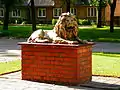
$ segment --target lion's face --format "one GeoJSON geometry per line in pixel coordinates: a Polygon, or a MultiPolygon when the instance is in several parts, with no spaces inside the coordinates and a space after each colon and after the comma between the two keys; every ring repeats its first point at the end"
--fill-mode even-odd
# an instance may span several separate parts
{"type": "Polygon", "coordinates": [[[78,26],[77,21],[75,17],[69,13],[63,13],[59,18],[59,19],[56,25],[55,26],[54,30],[55,30],[59,37],[61,37],[65,39],[69,39],[70,40],[76,36],[77,36],[78,28],[78,26]]]}
{"type": "Polygon", "coordinates": [[[77,28],[77,24],[76,21],[74,17],[67,16],[67,18],[66,16],[64,22],[65,20],[64,24],[65,22],[65,30],[70,31],[74,30],[75,28],[76,26],[77,28]]]}

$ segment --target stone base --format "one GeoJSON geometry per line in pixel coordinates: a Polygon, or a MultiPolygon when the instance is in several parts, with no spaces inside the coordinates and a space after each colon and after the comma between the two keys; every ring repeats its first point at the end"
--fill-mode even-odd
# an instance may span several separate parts
{"type": "Polygon", "coordinates": [[[37,81],[42,82],[53,83],[62,84],[73,85],[82,84],[91,81],[92,75],[92,45],[86,44],[76,45],[60,44],[42,43],[29,43],[23,42],[18,44],[22,45],[21,46],[22,54],[22,79],[25,80],[37,81]]]}

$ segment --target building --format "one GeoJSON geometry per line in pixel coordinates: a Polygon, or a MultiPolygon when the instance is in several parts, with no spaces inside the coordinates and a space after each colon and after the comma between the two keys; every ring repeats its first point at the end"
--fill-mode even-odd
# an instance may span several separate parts
{"type": "MultiPolygon", "coordinates": [[[[120,27],[120,9],[119,11],[120,7],[120,0],[117,0],[116,7],[114,15],[114,23],[115,25],[119,25],[120,27]]],[[[109,24],[110,20],[110,6],[108,4],[105,9],[105,18],[106,24],[109,24]]]]}
{"type": "MultiPolygon", "coordinates": [[[[66,8],[64,2],[61,1],[63,0],[34,0],[35,4],[36,16],[37,23],[51,23],[52,19],[55,19],[59,17],[61,13],[62,13],[66,11],[66,8]]],[[[79,0],[78,1],[71,5],[70,12],[74,14],[79,19],[87,19],[91,20],[96,21],[97,17],[97,8],[94,6],[90,6],[89,1],[90,0],[84,0],[87,2],[85,3],[79,0]]],[[[10,22],[16,22],[16,20],[21,21],[28,21],[26,22],[31,23],[31,16],[30,3],[29,5],[30,1],[31,0],[29,0],[26,2],[21,6],[19,6],[11,11],[10,14],[10,22]]],[[[105,22],[107,21],[108,22],[110,21],[109,16],[110,12],[109,7],[109,5],[107,5],[106,8],[103,8],[102,13],[102,21],[105,22]]],[[[118,0],[116,9],[115,13],[115,17],[118,18],[120,17],[119,5],[120,0],[118,0]]],[[[0,19],[3,20],[4,16],[4,9],[2,6],[0,9],[0,19]]]]}

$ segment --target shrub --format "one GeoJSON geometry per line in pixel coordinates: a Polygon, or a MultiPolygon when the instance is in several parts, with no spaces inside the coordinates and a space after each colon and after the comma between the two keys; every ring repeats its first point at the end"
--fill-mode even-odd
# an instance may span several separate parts
{"type": "Polygon", "coordinates": [[[14,19],[11,18],[9,22],[9,23],[16,24],[20,24],[24,21],[23,20],[22,18],[12,18],[14,19]]]}
{"type": "Polygon", "coordinates": [[[78,24],[81,25],[92,25],[92,22],[90,20],[82,19],[78,19],[78,24]]]}
{"type": "Polygon", "coordinates": [[[4,22],[0,21],[0,25],[4,24],[2,23],[4,22]]]}
{"type": "Polygon", "coordinates": [[[26,21],[22,21],[21,25],[23,25],[27,23],[26,21]]]}
{"type": "Polygon", "coordinates": [[[97,24],[96,21],[92,20],[91,21],[91,25],[96,25],[97,24]]]}
{"type": "Polygon", "coordinates": [[[56,24],[58,19],[52,19],[52,25],[55,25],[56,24]]]}
{"type": "Polygon", "coordinates": [[[82,19],[78,19],[78,24],[81,25],[82,25],[82,21],[84,21],[82,19]]]}

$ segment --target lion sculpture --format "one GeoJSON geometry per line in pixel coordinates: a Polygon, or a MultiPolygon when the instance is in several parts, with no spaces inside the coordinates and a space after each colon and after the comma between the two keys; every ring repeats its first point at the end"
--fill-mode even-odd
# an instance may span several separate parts
{"type": "Polygon", "coordinates": [[[57,22],[56,25],[55,25],[53,30],[37,30],[34,32],[32,34],[28,39],[27,42],[32,43],[38,43],[42,42],[42,43],[46,42],[47,43],[51,42],[52,43],[67,44],[72,44],[83,43],[87,43],[89,42],[79,39],[77,35],[78,35],[78,26],[77,21],[75,17],[75,16],[70,13],[62,13],[57,22]]]}

